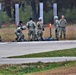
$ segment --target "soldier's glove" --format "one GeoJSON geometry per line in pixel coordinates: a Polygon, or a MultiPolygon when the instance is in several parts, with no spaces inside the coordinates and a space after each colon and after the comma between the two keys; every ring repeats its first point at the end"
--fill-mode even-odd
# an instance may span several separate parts
{"type": "Polygon", "coordinates": [[[29,29],[30,27],[28,24],[27,28],[29,29]]]}
{"type": "Polygon", "coordinates": [[[37,26],[40,27],[40,25],[37,26]]]}
{"type": "Polygon", "coordinates": [[[24,30],[22,27],[21,30],[24,30]]]}
{"type": "Polygon", "coordinates": [[[57,32],[57,29],[55,29],[55,32],[57,32]]]}
{"type": "Polygon", "coordinates": [[[44,32],[44,27],[43,30],[44,32]]]}

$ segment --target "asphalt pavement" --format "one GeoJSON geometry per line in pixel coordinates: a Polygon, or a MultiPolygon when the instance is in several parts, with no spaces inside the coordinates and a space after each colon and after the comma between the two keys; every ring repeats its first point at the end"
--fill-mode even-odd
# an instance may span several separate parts
{"type": "Polygon", "coordinates": [[[10,42],[0,43],[0,58],[4,57],[15,56],[27,54],[37,53],[51,51],[61,50],[65,49],[76,48],[76,40],[72,41],[46,41],[32,42],[10,42]]]}

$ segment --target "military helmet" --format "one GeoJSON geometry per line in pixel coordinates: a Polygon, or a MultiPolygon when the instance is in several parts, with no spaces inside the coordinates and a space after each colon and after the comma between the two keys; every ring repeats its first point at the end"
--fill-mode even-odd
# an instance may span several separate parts
{"type": "Polygon", "coordinates": [[[54,19],[58,19],[58,16],[54,16],[54,19]]]}
{"type": "Polygon", "coordinates": [[[40,16],[38,20],[42,20],[42,16],[41,18],[40,16]]]}

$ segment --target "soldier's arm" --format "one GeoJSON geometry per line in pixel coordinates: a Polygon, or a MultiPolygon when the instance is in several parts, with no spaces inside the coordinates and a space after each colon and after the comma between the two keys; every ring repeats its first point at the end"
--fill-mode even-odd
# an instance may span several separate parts
{"type": "Polygon", "coordinates": [[[54,21],[54,27],[56,27],[56,21],[54,21]]]}
{"type": "Polygon", "coordinates": [[[61,24],[61,19],[59,21],[61,24]]]}
{"type": "Polygon", "coordinates": [[[37,25],[38,27],[38,23],[37,21],[37,25]]]}
{"type": "Polygon", "coordinates": [[[67,24],[66,18],[65,20],[65,24],[67,24]]]}
{"type": "Polygon", "coordinates": [[[26,26],[29,30],[29,22],[27,22],[26,26]]]}
{"type": "Polygon", "coordinates": [[[45,30],[44,27],[43,22],[42,24],[42,30],[44,31],[45,30]]]}
{"type": "Polygon", "coordinates": [[[60,28],[60,21],[58,21],[58,24],[60,28]]]}
{"type": "Polygon", "coordinates": [[[28,21],[26,24],[26,27],[28,27],[28,21]]]}
{"type": "Polygon", "coordinates": [[[35,29],[36,28],[36,24],[37,23],[33,22],[34,24],[35,29]]]}
{"type": "Polygon", "coordinates": [[[60,26],[59,24],[60,27],[61,25],[61,18],[59,21],[60,26]]]}

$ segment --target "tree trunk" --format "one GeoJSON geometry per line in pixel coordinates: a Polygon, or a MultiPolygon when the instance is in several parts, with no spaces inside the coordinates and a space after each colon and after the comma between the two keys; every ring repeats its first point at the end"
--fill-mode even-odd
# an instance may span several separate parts
{"type": "Polygon", "coordinates": [[[35,22],[37,19],[37,13],[36,8],[36,4],[35,0],[32,0],[31,3],[32,10],[33,14],[33,18],[35,22]]]}
{"type": "Polygon", "coordinates": [[[13,10],[13,21],[15,21],[15,5],[14,3],[13,10]]]}
{"type": "Polygon", "coordinates": [[[11,0],[4,0],[5,8],[6,12],[9,17],[12,17],[11,10],[11,5],[10,4],[11,0]]]}
{"type": "Polygon", "coordinates": [[[4,9],[6,9],[6,12],[9,17],[12,17],[11,13],[11,9],[10,6],[8,6],[4,9]]]}

